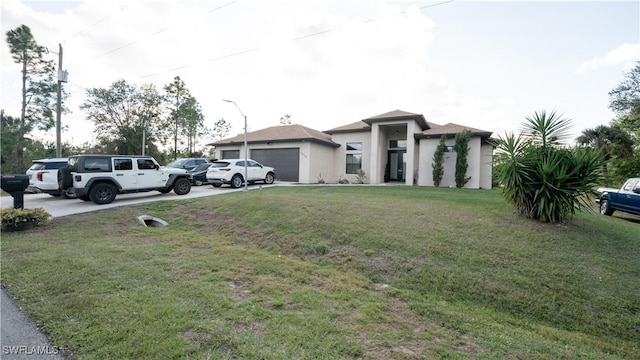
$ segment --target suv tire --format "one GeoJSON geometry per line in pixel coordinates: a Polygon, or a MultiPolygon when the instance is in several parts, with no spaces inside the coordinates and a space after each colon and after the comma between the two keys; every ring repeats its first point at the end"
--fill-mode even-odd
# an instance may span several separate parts
{"type": "Polygon", "coordinates": [[[231,187],[233,188],[237,188],[241,187],[243,183],[243,179],[241,175],[237,174],[233,176],[233,177],[231,180],[231,187]]]}
{"type": "Polygon", "coordinates": [[[117,191],[116,187],[111,184],[107,183],[99,183],[91,187],[89,194],[89,196],[92,201],[97,204],[106,204],[110,203],[115,199],[117,191]]]}

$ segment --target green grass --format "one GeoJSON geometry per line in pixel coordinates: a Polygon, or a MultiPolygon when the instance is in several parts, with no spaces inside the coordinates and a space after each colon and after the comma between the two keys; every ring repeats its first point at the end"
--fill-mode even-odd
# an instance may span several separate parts
{"type": "Polygon", "coordinates": [[[2,282],[26,312],[35,319],[55,345],[79,359],[125,358],[252,359],[356,358],[381,359],[449,358],[456,359],[640,359],[640,223],[632,216],[607,217],[583,213],[564,225],[541,224],[520,218],[503,201],[499,191],[405,187],[283,187],[197,199],[156,203],[54,219],[51,224],[23,233],[2,234],[2,282]],[[168,228],[142,227],[135,218],[143,213],[169,221],[168,228]]]}

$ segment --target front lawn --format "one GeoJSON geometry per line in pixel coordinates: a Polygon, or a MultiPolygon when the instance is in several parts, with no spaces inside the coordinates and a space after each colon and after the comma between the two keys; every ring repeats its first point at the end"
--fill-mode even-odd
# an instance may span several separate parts
{"type": "Polygon", "coordinates": [[[2,284],[59,348],[79,359],[161,359],[176,358],[203,359],[414,359],[418,358],[521,359],[640,359],[640,225],[631,218],[581,214],[565,225],[540,224],[517,217],[497,191],[410,187],[328,186],[324,187],[280,187],[187,200],[161,202],[54,219],[51,224],[24,233],[2,233],[2,284]],[[142,227],[136,218],[144,213],[169,221],[169,227],[142,227]]]}

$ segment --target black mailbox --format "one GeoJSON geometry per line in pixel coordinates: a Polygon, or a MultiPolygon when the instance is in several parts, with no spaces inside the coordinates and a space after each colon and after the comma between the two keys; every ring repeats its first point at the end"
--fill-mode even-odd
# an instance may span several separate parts
{"type": "Polygon", "coordinates": [[[13,204],[15,209],[23,208],[24,204],[24,191],[29,185],[29,179],[28,175],[1,175],[1,189],[10,194],[13,198],[13,204]]]}

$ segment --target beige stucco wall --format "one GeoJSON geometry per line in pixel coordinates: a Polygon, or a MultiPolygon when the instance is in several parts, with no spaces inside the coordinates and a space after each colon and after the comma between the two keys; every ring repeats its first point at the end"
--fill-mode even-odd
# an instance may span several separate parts
{"type": "Polygon", "coordinates": [[[370,178],[369,172],[371,161],[371,132],[353,132],[355,133],[343,134],[336,134],[332,135],[332,140],[341,146],[334,149],[333,164],[333,172],[332,177],[325,178],[325,181],[329,183],[335,183],[340,178],[345,178],[351,182],[355,180],[356,174],[346,174],[346,156],[347,152],[346,147],[346,142],[361,142],[363,147],[362,152],[362,167],[368,179],[370,178]]]}
{"type": "MultiPolygon", "coordinates": [[[[336,178],[335,172],[335,167],[333,163],[335,153],[339,148],[332,147],[315,143],[310,143],[309,158],[311,161],[304,159],[305,162],[309,163],[308,173],[303,176],[302,169],[300,175],[300,183],[317,183],[321,176],[326,183],[334,182],[336,178]]],[[[301,163],[302,159],[303,155],[301,153],[301,163]]]]}
{"type": "MultiPolygon", "coordinates": [[[[469,142],[469,151],[467,159],[468,165],[466,174],[472,178],[465,184],[465,188],[481,189],[491,189],[492,159],[492,148],[488,145],[481,145],[481,137],[472,137],[469,142]]],[[[418,185],[427,186],[433,186],[433,182],[432,169],[431,165],[435,151],[440,140],[438,137],[433,139],[421,139],[419,149],[420,163],[418,177],[418,185]]],[[[448,152],[444,154],[444,174],[440,186],[443,187],[455,187],[455,164],[458,153],[452,152],[448,152]]],[[[454,137],[446,140],[446,146],[454,146],[455,142],[454,137]]]]}

